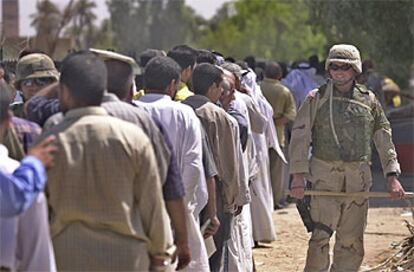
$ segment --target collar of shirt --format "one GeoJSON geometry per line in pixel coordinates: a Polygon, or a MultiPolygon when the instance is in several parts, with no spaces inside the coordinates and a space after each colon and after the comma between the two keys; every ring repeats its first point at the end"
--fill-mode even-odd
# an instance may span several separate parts
{"type": "Polygon", "coordinates": [[[183,101],[183,103],[189,105],[194,109],[196,109],[200,107],[209,102],[211,102],[209,98],[205,96],[196,94],[196,95],[191,96],[187,98],[187,99],[183,101]]]}
{"type": "Polygon", "coordinates": [[[185,89],[189,89],[188,88],[187,84],[182,81],[180,81],[180,83],[178,85],[177,90],[185,89]]]}
{"type": "Polygon", "coordinates": [[[111,102],[120,101],[120,100],[115,94],[111,93],[105,92],[102,100],[102,103],[109,102],[111,102]]]}
{"type": "Polygon", "coordinates": [[[92,107],[86,107],[78,108],[70,110],[66,113],[64,118],[67,119],[78,118],[83,116],[92,115],[108,115],[107,111],[104,108],[95,106],[90,106],[92,107]]]}
{"type": "Polygon", "coordinates": [[[280,81],[276,79],[268,78],[264,78],[263,82],[264,80],[264,82],[275,83],[280,83],[280,81]]]}
{"type": "Polygon", "coordinates": [[[8,157],[9,151],[8,153],[8,149],[2,144],[0,144],[0,158],[4,158],[8,157]]]}
{"type": "Polygon", "coordinates": [[[341,97],[350,98],[350,99],[352,98],[355,91],[355,87],[352,87],[352,89],[346,92],[342,92],[338,90],[338,89],[334,87],[334,90],[333,95],[337,97],[341,97]]]}
{"type": "Polygon", "coordinates": [[[163,94],[153,93],[150,93],[146,94],[139,99],[139,101],[143,102],[148,103],[154,102],[160,100],[165,100],[172,101],[172,99],[169,95],[163,94]]]}
{"type": "Polygon", "coordinates": [[[14,160],[9,157],[9,152],[7,148],[7,147],[2,144],[0,144],[0,170],[5,171],[8,173],[12,173],[19,165],[20,164],[18,161],[14,160]]]}

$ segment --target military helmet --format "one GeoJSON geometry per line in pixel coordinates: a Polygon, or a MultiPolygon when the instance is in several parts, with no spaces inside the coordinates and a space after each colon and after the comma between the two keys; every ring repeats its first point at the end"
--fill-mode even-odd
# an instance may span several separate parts
{"type": "Polygon", "coordinates": [[[25,56],[20,59],[17,64],[16,73],[16,80],[15,84],[18,88],[20,84],[23,80],[29,79],[40,78],[52,78],[57,81],[59,78],[59,73],[56,68],[53,61],[50,57],[45,54],[38,53],[34,53],[25,56]]]}
{"type": "Polygon", "coordinates": [[[362,66],[360,54],[359,50],[354,46],[353,45],[343,44],[339,44],[331,47],[328,57],[325,64],[325,69],[328,70],[329,66],[332,62],[336,62],[350,64],[355,71],[359,74],[362,72],[362,66]]]}

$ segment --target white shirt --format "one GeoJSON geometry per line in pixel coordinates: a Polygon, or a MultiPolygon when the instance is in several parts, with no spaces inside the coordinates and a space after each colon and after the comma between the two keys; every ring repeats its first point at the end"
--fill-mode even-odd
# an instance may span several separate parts
{"type": "MultiPolygon", "coordinates": [[[[46,199],[44,193],[40,193],[32,205],[21,215],[10,218],[0,218],[0,265],[9,268],[13,271],[56,271],[55,259],[49,231],[46,199]]],[[[0,144],[0,170],[11,174],[21,163],[8,157],[8,151],[6,147],[0,144]]]]}
{"type": "Polygon", "coordinates": [[[178,102],[173,101],[168,95],[156,94],[146,94],[137,101],[133,102],[151,114],[151,116],[159,121],[163,126],[170,139],[175,150],[178,164],[181,172],[186,194],[185,197],[186,203],[190,203],[195,209],[196,216],[206,204],[208,197],[203,167],[202,160],[202,149],[201,126],[200,122],[191,107],[178,102]]]}

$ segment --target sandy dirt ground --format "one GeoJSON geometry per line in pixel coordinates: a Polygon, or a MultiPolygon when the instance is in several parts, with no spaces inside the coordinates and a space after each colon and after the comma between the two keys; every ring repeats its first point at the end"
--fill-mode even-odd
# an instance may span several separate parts
{"type": "MultiPolygon", "coordinates": [[[[306,256],[307,244],[309,236],[305,229],[298,213],[295,207],[292,206],[288,208],[274,212],[273,218],[276,228],[277,236],[276,241],[270,244],[262,244],[262,246],[253,250],[256,267],[256,271],[275,272],[286,272],[303,271],[306,256]]],[[[409,232],[404,223],[404,218],[413,224],[413,220],[409,209],[397,208],[369,208],[368,223],[365,234],[365,257],[360,271],[366,270],[379,264],[392,255],[396,250],[391,246],[408,236],[409,232]]]]}

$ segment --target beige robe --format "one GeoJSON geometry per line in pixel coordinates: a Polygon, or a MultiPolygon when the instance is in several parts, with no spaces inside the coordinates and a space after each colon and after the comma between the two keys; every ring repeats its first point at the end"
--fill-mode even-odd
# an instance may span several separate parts
{"type": "Polygon", "coordinates": [[[224,191],[225,212],[234,212],[239,196],[240,179],[239,166],[240,162],[238,146],[236,141],[237,135],[237,123],[235,124],[231,122],[230,117],[224,110],[209,102],[196,109],[196,113],[205,129],[208,136],[214,158],[217,168],[220,181],[223,183],[224,191]]]}

